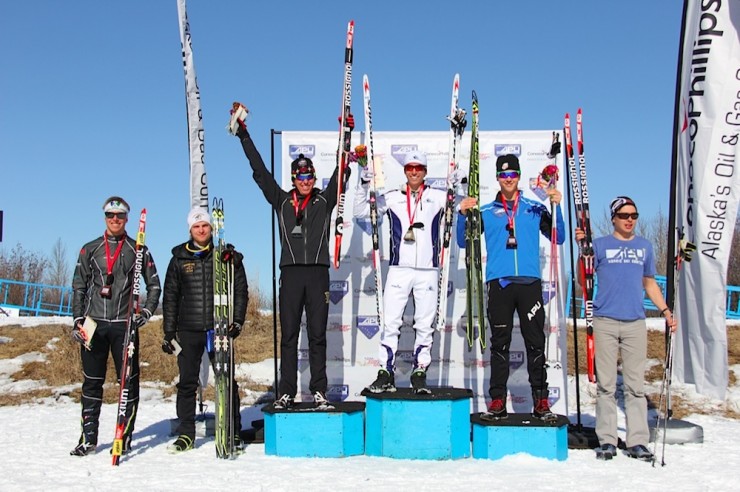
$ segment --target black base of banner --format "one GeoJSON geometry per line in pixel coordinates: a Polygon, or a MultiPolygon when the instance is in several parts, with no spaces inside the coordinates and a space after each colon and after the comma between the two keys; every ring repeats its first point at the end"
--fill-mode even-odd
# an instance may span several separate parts
{"type": "Polygon", "coordinates": [[[568,449],[594,449],[600,446],[594,427],[585,427],[581,425],[573,424],[568,426],[568,449]]]}

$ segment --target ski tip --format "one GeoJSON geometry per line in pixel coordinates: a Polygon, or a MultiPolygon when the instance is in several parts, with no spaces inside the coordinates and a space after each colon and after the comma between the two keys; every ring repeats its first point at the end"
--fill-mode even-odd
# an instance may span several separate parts
{"type": "Polygon", "coordinates": [[[578,114],[579,116],[582,115],[582,109],[580,108],[578,108],[577,112],[577,116],[578,114]]]}

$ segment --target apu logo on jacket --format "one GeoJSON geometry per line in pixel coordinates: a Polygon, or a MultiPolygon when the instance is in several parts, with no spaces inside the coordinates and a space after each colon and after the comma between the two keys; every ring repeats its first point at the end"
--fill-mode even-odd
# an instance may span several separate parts
{"type": "Polygon", "coordinates": [[[183,273],[190,274],[194,272],[195,268],[195,263],[193,262],[188,262],[183,264],[183,273]]]}

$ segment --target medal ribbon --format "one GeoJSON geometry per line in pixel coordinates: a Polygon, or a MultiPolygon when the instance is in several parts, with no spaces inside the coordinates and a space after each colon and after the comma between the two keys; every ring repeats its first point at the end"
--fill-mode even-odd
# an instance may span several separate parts
{"type": "Polygon", "coordinates": [[[410,198],[412,194],[410,188],[407,183],[406,189],[407,201],[407,212],[409,219],[410,229],[414,223],[414,218],[417,208],[419,202],[424,189],[424,183],[421,183],[420,187],[417,194],[415,201],[413,213],[412,214],[411,207],[411,203],[410,198]]]}
{"type": "Polygon", "coordinates": [[[113,267],[119,255],[123,245],[125,238],[120,241],[114,253],[113,257],[111,258],[107,230],[104,235],[105,241],[105,248],[107,268],[107,276],[111,276],[113,267]]]}

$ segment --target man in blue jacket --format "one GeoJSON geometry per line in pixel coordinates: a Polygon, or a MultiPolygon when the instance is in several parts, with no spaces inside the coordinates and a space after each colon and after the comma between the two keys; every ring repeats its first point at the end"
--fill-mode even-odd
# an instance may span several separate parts
{"type": "MultiPolygon", "coordinates": [[[[538,201],[526,198],[518,188],[521,172],[518,158],[514,155],[498,156],[496,164],[497,178],[500,190],[494,201],[480,208],[487,253],[486,278],[488,293],[488,317],[491,328],[491,375],[489,392],[491,401],[481,418],[485,420],[507,419],[506,399],[509,370],[509,355],[513,326],[513,313],[517,312],[527,355],[527,366],[534,405],[532,416],[545,421],[552,421],[556,419],[549,406],[545,354],[545,335],[544,330],[545,318],[540,269],[540,234],[550,239],[552,217],[547,207],[538,201]]],[[[556,205],[557,243],[562,244],[565,238],[565,228],[559,204],[562,196],[558,190],[546,190],[550,201],[556,205]]],[[[478,203],[475,198],[467,197],[461,201],[460,211],[463,215],[478,203]]],[[[458,243],[464,247],[465,220],[458,220],[458,243]]]]}

